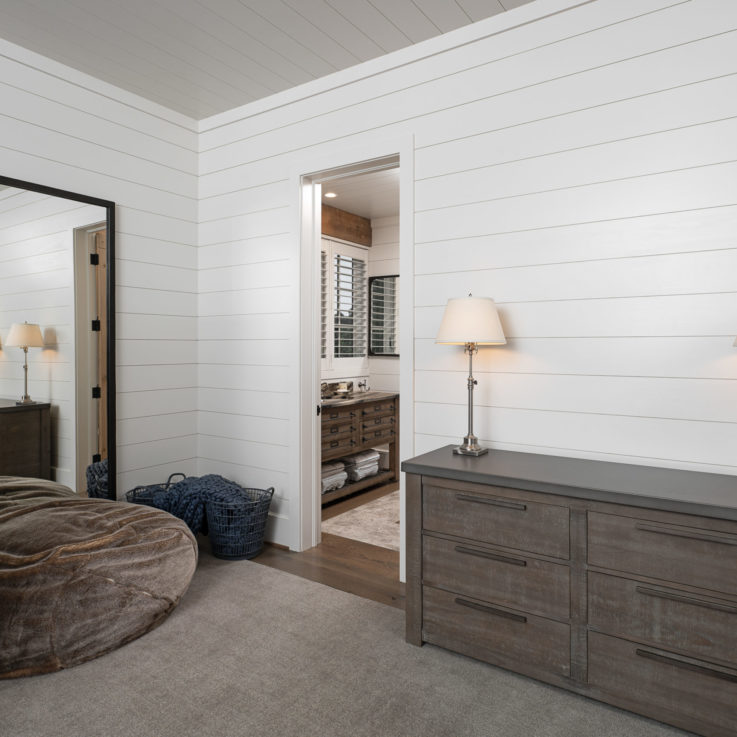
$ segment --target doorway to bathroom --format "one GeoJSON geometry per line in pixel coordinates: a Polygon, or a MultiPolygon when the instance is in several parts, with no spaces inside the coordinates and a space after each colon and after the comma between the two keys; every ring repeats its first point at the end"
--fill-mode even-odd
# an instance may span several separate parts
{"type": "Polygon", "coordinates": [[[350,576],[350,567],[365,567],[372,559],[378,571],[390,570],[394,583],[398,583],[401,518],[399,466],[400,345],[400,179],[399,156],[391,156],[309,176],[309,233],[303,232],[312,245],[311,290],[314,302],[310,346],[314,359],[314,384],[309,388],[315,398],[312,442],[302,444],[313,464],[312,500],[318,547],[307,552],[314,556],[323,548],[333,560],[341,558],[342,575],[350,576]]]}

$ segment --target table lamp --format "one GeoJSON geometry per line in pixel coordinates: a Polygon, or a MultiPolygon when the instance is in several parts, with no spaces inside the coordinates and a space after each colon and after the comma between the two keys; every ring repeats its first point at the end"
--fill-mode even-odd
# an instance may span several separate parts
{"type": "Polygon", "coordinates": [[[453,449],[454,454],[477,456],[487,453],[488,449],[482,448],[473,432],[473,391],[477,381],[473,378],[472,367],[473,356],[478,350],[478,345],[496,345],[507,344],[501,325],[496,307],[493,299],[484,297],[473,297],[470,293],[468,297],[449,299],[435,340],[436,344],[462,345],[469,356],[469,375],[467,380],[468,396],[468,433],[464,438],[463,444],[453,449]]]}
{"type": "Polygon", "coordinates": [[[21,400],[15,403],[21,405],[35,403],[30,397],[28,393],[28,367],[27,356],[29,347],[44,347],[43,339],[39,324],[31,324],[24,322],[23,324],[15,323],[11,326],[5,345],[9,347],[19,347],[23,349],[24,353],[24,394],[21,400]]]}

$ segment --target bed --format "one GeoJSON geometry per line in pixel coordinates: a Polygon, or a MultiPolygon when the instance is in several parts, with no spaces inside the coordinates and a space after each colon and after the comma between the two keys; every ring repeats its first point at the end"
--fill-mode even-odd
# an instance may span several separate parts
{"type": "Polygon", "coordinates": [[[67,487],[50,481],[0,475],[0,678],[34,675],[69,667],[105,654],[155,628],[174,609],[186,591],[196,567],[198,554],[196,540],[184,522],[161,510],[130,503],[80,497],[67,487]]]}

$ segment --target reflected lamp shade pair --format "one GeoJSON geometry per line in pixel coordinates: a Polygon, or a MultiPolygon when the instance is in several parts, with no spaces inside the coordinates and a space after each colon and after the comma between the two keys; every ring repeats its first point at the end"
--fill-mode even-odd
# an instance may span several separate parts
{"type": "Polygon", "coordinates": [[[22,399],[16,402],[18,404],[34,404],[28,393],[28,361],[27,356],[29,347],[43,347],[44,343],[39,324],[25,323],[15,323],[12,325],[5,343],[6,347],[20,347],[24,352],[24,393],[22,399]]]}
{"type": "Polygon", "coordinates": [[[438,344],[462,345],[469,356],[469,375],[467,380],[468,398],[468,432],[462,444],[453,450],[454,454],[476,456],[484,455],[488,450],[480,446],[473,432],[473,390],[477,382],[473,377],[472,366],[473,356],[478,350],[478,345],[504,345],[506,341],[494,300],[484,297],[473,297],[470,293],[468,297],[449,299],[435,341],[438,344]]]}

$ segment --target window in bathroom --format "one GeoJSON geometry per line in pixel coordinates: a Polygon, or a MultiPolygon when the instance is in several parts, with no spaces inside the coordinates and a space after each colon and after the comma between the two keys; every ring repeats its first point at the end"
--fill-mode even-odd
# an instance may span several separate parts
{"type": "Polygon", "coordinates": [[[323,376],[336,375],[347,375],[366,370],[367,363],[367,249],[323,237],[321,249],[321,348],[323,376]]]}

